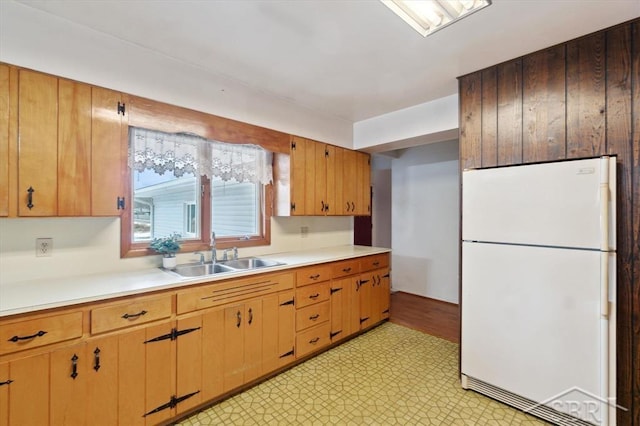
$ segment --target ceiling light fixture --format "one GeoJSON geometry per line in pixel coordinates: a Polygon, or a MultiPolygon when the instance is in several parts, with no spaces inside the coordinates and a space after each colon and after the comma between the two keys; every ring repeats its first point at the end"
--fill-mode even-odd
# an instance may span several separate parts
{"type": "Polygon", "coordinates": [[[491,0],[381,0],[386,6],[399,16],[413,28],[425,37],[491,4],[491,0]]]}

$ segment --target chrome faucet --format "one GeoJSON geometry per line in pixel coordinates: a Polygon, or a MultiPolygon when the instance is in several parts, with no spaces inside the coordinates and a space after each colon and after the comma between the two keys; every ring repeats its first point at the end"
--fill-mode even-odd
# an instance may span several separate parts
{"type": "Polygon", "coordinates": [[[211,249],[211,260],[212,264],[215,264],[217,261],[216,241],[215,238],[215,232],[212,232],[211,237],[211,241],[210,245],[211,249]]]}
{"type": "Polygon", "coordinates": [[[238,251],[237,247],[232,247],[234,248],[229,248],[224,250],[223,255],[223,261],[225,261],[229,260],[228,256],[228,252],[233,251],[233,255],[232,259],[234,260],[238,260],[238,251]]]}

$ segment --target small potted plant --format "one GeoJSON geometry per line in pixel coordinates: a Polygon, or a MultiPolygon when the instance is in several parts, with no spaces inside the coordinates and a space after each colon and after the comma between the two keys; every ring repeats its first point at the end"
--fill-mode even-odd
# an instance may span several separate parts
{"type": "Polygon", "coordinates": [[[174,232],[168,236],[153,239],[149,246],[151,249],[163,255],[163,267],[168,269],[175,268],[177,261],[175,255],[175,253],[179,251],[181,246],[181,240],[180,242],[181,235],[174,232]]]}

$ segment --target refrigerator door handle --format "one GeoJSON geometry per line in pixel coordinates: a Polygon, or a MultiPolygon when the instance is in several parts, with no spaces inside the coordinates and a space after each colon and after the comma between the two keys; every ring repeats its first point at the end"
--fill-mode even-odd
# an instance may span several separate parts
{"type": "Polygon", "coordinates": [[[608,318],[609,312],[608,300],[609,288],[609,261],[608,257],[609,253],[609,200],[610,196],[609,191],[609,171],[610,157],[604,155],[600,160],[600,228],[601,232],[600,239],[601,261],[601,315],[604,318],[608,318]]]}

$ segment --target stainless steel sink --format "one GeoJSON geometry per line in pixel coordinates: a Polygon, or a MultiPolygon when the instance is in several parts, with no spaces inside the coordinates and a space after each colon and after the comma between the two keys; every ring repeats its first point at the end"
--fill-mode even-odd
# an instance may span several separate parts
{"type": "Polygon", "coordinates": [[[242,270],[283,265],[283,263],[272,260],[267,259],[255,258],[251,258],[245,258],[233,260],[223,261],[217,264],[219,264],[230,267],[237,270],[242,270]]]}
{"type": "Polygon", "coordinates": [[[206,264],[191,264],[179,265],[170,271],[184,277],[196,277],[236,271],[237,270],[218,263],[214,264],[208,263],[206,264]]]}
{"type": "Polygon", "coordinates": [[[252,257],[234,260],[220,261],[214,264],[209,263],[201,264],[186,264],[178,265],[174,268],[168,271],[183,277],[191,278],[217,274],[235,272],[280,265],[284,265],[284,263],[271,260],[252,257]]]}

